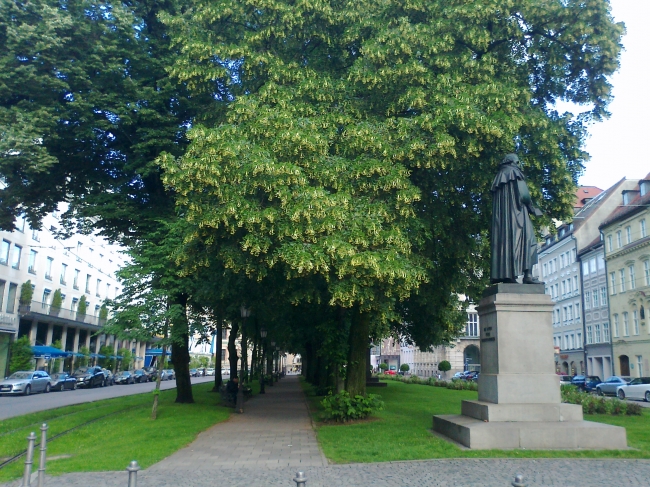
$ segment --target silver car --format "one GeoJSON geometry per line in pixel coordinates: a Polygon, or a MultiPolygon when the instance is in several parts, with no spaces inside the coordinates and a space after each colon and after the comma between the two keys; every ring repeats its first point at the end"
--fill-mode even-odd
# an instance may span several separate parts
{"type": "Polygon", "coordinates": [[[49,393],[51,389],[51,378],[45,371],[17,371],[0,383],[0,394],[5,395],[28,395],[34,392],[44,392],[49,393]]]}
{"type": "Polygon", "coordinates": [[[605,381],[601,383],[596,386],[596,393],[599,395],[611,395],[615,396],[617,394],[617,390],[619,386],[626,385],[630,383],[632,379],[629,377],[611,376],[605,381]]]}

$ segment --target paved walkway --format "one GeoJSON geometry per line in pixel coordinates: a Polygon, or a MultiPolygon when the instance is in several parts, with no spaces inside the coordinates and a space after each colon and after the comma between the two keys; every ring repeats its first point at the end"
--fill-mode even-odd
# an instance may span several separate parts
{"type": "Polygon", "coordinates": [[[230,468],[252,467],[275,468],[282,467],[303,468],[309,466],[327,466],[327,461],[319,448],[307,409],[305,397],[297,376],[287,376],[272,387],[266,386],[266,395],[260,395],[246,402],[244,414],[233,414],[229,420],[218,424],[200,434],[197,439],[188,447],[178,451],[161,462],[151,467],[148,472],[159,473],[174,471],[180,468],[191,470],[218,470],[230,468]]]}

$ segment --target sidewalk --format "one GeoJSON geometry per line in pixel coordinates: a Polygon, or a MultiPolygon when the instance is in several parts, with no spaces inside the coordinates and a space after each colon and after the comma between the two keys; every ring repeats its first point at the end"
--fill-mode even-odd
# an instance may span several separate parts
{"type": "Polygon", "coordinates": [[[233,414],[229,420],[218,424],[200,434],[192,444],[149,468],[147,472],[156,473],[169,472],[184,469],[192,471],[248,467],[274,468],[283,467],[301,468],[327,465],[327,461],[319,448],[308,412],[304,396],[297,376],[286,376],[272,387],[266,386],[266,394],[257,396],[245,403],[244,414],[233,414]]]}

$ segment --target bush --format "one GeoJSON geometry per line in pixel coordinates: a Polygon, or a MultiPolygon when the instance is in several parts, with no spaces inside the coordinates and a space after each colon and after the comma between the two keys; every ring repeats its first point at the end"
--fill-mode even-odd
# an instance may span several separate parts
{"type": "Polygon", "coordinates": [[[10,374],[11,374],[17,371],[25,370],[25,371],[34,369],[33,358],[33,354],[30,340],[28,336],[24,336],[19,338],[11,344],[10,374]]]}
{"type": "Polygon", "coordinates": [[[380,363],[379,365],[379,369],[384,372],[389,368],[388,364],[384,363],[380,363]]]}
{"type": "Polygon", "coordinates": [[[404,378],[407,379],[403,382],[407,382],[414,384],[421,384],[422,382],[422,380],[416,375],[412,375],[414,376],[410,376],[408,379],[404,378]]]}
{"type": "Polygon", "coordinates": [[[51,304],[51,308],[59,311],[62,305],[62,293],[60,288],[54,292],[51,304]]]}
{"type": "Polygon", "coordinates": [[[442,372],[446,372],[450,370],[451,370],[451,365],[449,361],[443,360],[445,361],[441,361],[438,365],[438,370],[442,372]]]}
{"type": "Polygon", "coordinates": [[[19,305],[27,306],[31,305],[33,294],[33,289],[32,285],[31,280],[27,280],[26,282],[21,285],[21,290],[19,300],[19,305]]]}
{"type": "Polygon", "coordinates": [[[338,422],[344,422],[356,419],[362,419],[367,417],[374,412],[384,409],[384,404],[378,395],[369,394],[366,396],[357,395],[352,399],[347,391],[343,391],[335,395],[330,394],[321,401],[325,413],[326,419],[338,422]]]}
{"type": "Polygon", "coordinates": [[[609,399],[604,397],[596,396],[586,392],[580,392],[576,386],[568,385],[562,385],[561,390],[562,402],[572,404],[581,405],[585,414],[633,415],[642,415],[642,408],[638,404],[624,402],[617,399],[609,399]]]}
{"type": "Polygon", "coordinates": [[[404,372],[408,372],[410,370],[410,366],[406,363],[404,363],[400,365],[400,371],[404,372]]]}
{"type": "Polygon", "coordinates": [[[631,403],[625,403],[627,406],[626,415],[635,415],[639,416],[642,415],[642,409],[643,409],[639,404],[629,402],[631,403]]]}
{"type": "Polygon", "coordinates": [[[77,310],[77,314],[80,315],[85,315],[87,311],[87,300],[85,295],[82,295],[79,301],[77,310]]]}
{"type": "Polygon", "coordinates": [[[476,382],[466,381],[462,381],[457,381],[449,382],[445,385],[448,389],[457,390],[465,390],[478,391],[478,385],[476,382]]]}

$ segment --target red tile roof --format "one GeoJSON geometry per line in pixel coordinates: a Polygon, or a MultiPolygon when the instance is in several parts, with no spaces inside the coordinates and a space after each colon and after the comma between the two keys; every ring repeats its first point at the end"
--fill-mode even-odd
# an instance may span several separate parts
{"type": "Polygon", "coordinates": [[[633,200],[626,205],[620,205],[598,226],[601,229],[634,213],[642,211],[650,205],[650,191],[646,192],[646,194],[642,196],[640,193],[640,185],[642,182],[650,180],[650,173],[646,177],[639,181],[632,191],[636,191],[637,193],[633,200]]]}
{"type": "Polygon", "coordinates": [[[591,199],[600,194],[603,190],[597,187],[593,186],[579,186],[576,191],[576,200],[573,206],[576,210],[581,208],[591,199]]]}

